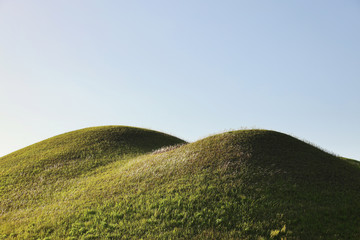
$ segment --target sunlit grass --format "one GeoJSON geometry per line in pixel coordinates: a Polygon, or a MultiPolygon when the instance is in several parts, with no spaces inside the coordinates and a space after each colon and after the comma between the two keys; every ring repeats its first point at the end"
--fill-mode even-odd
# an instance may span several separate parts
{"type": "MultiPolygon", "coordinates": [[[[358,239],[360,235],[360,170],[349,163],[296,139],[277,132],[258,130],[235,131],[212,136],[190,144],[180,145],[183,141],[169,136],[140,129],[127,129],[126,138],[121,127],[112,127],[110,132],[117,132],[120,136],[108,139],[109,129],[98,128],[95,132],[103,137],[106,144],[93,140],[91,131],[85,141],[82,135],[64,135],[65,147],[73,137],[84,143],[69,147],[73,152],[58,156],[59,147],[63,143],[54,144],[55,157],[51,157],[51,147],[46,148],[44,155],[39,145],[30,146],[27,156],[27,149],[0,159],[2,185],[0,228],[2,238],[19,239],[219,239],[358,239]],[[92,148],[92,157],[87,159],[87,151],[92,148]],[[11,172],[24,174],[17,178],[12,176],[11,172]],[[68,159],[62,156],[78,156],[78,161],[74,158],[68,159]],[[45,162],[38,155],[47,157],[45,162]],[[173,145],[177,147],[161,148],[173,145]],[[14,168],[6,169],[12,164],[14,168]]],[[[44,141],[43,145],[52,145],[44,141]]]]}

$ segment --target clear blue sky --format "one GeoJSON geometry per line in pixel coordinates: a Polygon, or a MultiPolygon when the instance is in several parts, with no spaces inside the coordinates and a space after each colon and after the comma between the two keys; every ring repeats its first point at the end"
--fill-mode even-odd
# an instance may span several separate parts
{"type": "Polygon", "coordinates": [[[243,127],[273,129],[305,139],[339,155],[360,160],[360,4],[359,0],[287,1],[189,1],[96,1],[0,0],[0,156],[52,136],[69,131],[91,126],[108,125],[126,125],[149,128],[169,133],[189,141],[193,141],[212,134],[243,127]]]}

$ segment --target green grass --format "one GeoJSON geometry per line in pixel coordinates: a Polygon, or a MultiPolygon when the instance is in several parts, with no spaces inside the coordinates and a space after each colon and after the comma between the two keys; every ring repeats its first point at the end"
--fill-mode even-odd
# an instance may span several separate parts
{"type": "Polygon", "coordinates": [[[341,157],[341,159],[342,159],[353,165],[358,167],[359,169],[360,167],[360,161],[355,160],[353,159],[345,158],[341,157]]]}
{"type": "Polygon", "coordinates": [[[162,148],[165,146],[183,144],[182,140],[160,133],[143,129],[113,126],[80,130],[58,136],[30,146],[0,159],[1,194],[0,239],[193,239],[360,239],[360,169],[358,164],[331,155],[315,147],[287,135],[272,131],[258,130],[233,131],[209,137],[190,144],[179,145],[175,148],[162,148]],[[154,153],[159,148],[165,149],[154,153]]]}

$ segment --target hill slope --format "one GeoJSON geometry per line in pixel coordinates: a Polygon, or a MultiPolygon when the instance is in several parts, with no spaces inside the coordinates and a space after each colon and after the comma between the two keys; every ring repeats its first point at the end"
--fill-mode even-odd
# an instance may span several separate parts
{"type": "Polygon", "coordinates": [[[182,143],[184,143],[184,141],[175,137],[159,132],[144,129],[122,126],[107,126],[99,127],[87,128],[62,134],[37,143],[8,155],[0,158],[0,203],[1,211],[7,211],[14,208],[19,208],[23,206],[32,206],[40,201],[43,195],[47,196],[52,195],[55,189],[62,188],[72,179],[91,174],[100,167],[103,167],[114,161],[124,162],[132,157],[149,152],[160,147],[182,143]]]}
{"type": "MultiPolygon", "coordinates": [[[[26,198],[26,189],[16,183],[12,185],[25,193],[17,197],[9,196],[6,201],[18,202],[16,207],[9,204],[2,207],[2,214],[0,218],[0,231],[4,238],[33,239],[43,238],[62,239],[127,239],[140,238],[153,239],[188,238],[203,239],[278,239],[286,237],[288,239],[360,239],[360,168],[344,160],[328,154],[312,146],[287,135],[272,131],[256,130],[230,132],[209,137],[196,142],[179,147],[173,150],[156,154],[150,153],[129,157],[124,161],[121,155],[104,166],[94,168],[90,174],[77,175],[60,186],[56,181],[48,184],[53,190],[52,195],[40,188],[34,198],[26,198]],[[29,204],[20,204],[24,199],[31,200],[29,204]]],[[[11,160],[0,159],[0,164],[18,161],[16,157],[11,160]]],[[[99,156],[100,159],[114,152],[116,148],[111,151],[99,156]]],[[[62,172],[58,178],[70,176],[62,172]]],[[[8,175],[1,175],[5,182],[8,175]]],[[[182,142],[177,139],[174,144],[182,142]]]]}

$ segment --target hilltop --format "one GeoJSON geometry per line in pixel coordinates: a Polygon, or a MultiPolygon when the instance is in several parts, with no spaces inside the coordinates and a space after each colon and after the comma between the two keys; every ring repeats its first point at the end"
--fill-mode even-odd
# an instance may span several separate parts
{"type": "Polygon", "coordinates": [[[217,239],[360,239],[360,168],[356,162],[334,156],[295,138],[275,131],[259,130],[233,131],[215,135],[189,144],[175,137],[149,130],[118,126],[112,126],[79,130],[54,137],[0,158],[1,196],[0,237],[7,239],[217,239]]]}

